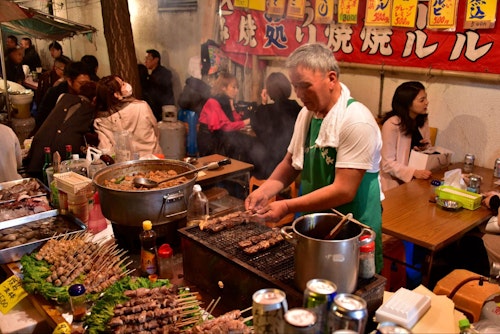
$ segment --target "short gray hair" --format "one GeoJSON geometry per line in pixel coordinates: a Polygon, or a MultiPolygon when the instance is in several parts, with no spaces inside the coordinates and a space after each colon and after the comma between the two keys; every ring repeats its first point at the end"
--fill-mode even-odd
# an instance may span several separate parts
{"type": "Polygon", "coordinates": [[[311,44],[306,44],[299,47],[290,54],[286,61],[285,68],[290,69],[302,66],[308,69],[320,71],[324,73],[331,71],[335,71],[338,77],[340,74],[340,69],[331,49],[329,49],[326,45],[318,43],[311,44]]]}

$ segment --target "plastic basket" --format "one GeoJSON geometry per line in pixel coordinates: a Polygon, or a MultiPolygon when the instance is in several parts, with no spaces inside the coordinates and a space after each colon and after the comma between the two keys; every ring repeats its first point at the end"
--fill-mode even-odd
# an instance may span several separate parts
{"type": "Polygon", "coordinates": [[[450,186],[441,186],[436,189],[436,193],[440,199],[453,200],[461,203],[463,207],[470,210],[474,210],[480,207],[481,205],[482,196],[481,195],[454,187],[450,186]]]}
{"type": "Polygon", "coordinates": [[[92,180],[86,177],[81,175],[74,172],[67,172],[63,173],[55,173],[54,178],[56,182],[56,187],[60,190],[69,194],[74,195],[83,190],[91,184],[92,180]]]}

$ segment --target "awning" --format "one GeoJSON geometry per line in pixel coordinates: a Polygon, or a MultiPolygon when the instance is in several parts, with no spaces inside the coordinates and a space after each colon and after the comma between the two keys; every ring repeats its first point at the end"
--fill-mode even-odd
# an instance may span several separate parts
{"type": "Polygon", "coordinates": [[[19,6],[21,8],[31,17],[27,18],[5,22],[1,22],[1,30],[7,34],[20,35],[39,39],[54,40],[61,40],[68,37],[72,37],[79,34],[86,35],[88,40],[92,41],[94,33],[98,30],[89,25],[84,25],[79,23],[55,16],[30,8],[19,6]]]}

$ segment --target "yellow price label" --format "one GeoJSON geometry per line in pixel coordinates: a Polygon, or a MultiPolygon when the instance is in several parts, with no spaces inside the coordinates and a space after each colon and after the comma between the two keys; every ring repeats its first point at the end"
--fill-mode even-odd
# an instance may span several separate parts
{"type": "Polygon", "coordinates": [[[71,331],[71,326],[66,322],[62,322],[57,325],[52,334],[71,334],[72,330],[71,331]]]}
{"type": "Polygon", "coordinates": [[[6,279],[0,286],[0,311],[4,314],[8,313],[18,302],[28,295],[26,291],[22,288],[22,280],[17,276],[13,275],[6,279]]]}

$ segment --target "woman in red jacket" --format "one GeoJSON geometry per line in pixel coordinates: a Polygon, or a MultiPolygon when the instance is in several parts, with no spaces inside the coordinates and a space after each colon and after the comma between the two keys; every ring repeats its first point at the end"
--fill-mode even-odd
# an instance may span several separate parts
{"type": "Polygon", "coordinates": [[[235,76],[226,72],[221,72],[219,75],[212,88],[212,97],[208,99],[201,111],[199,119],[199,130],[197,139],[200,155],[203,156],[217,153],[238,158],[238,151],[242,151],[246,145],[239,140],[242,138],[238,130],[251,123],[249,119],[242,120],[241,116],[236,111],[234,105],[234,101],[238,93],[238,84],[235,76]]]}

